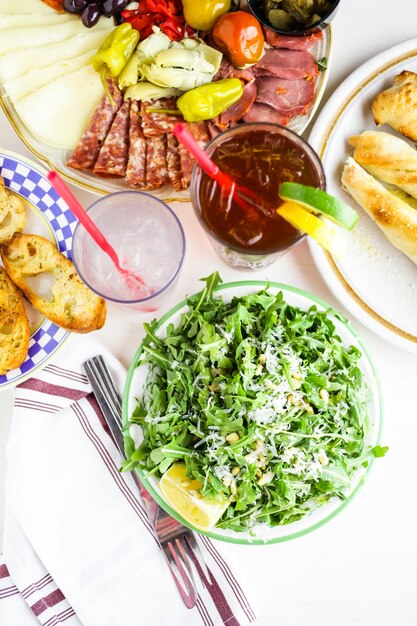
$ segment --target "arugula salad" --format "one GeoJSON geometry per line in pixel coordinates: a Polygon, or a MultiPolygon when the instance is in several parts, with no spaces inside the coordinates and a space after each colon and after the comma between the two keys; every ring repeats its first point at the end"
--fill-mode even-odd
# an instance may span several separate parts
{"type": "Polygon", "coordinates": [[[344,346],[329,315],[313,306],[307,311],[288,304],[281,293],[272,293],[267,289],[226,302],[213,291],[222,279],[215,273],[205,279],[205,289],[187,300],[188,310],[177,325],[169,324],[163,337],[158,336],[156,320],[147,326],[140,365],[147,363],[148,371],[143,393],[127,427],[137,423],[143,431],[143,440],[137,448],[129,434],[125,439],[128,458],[121,469],[130,470],[138,466],[148,475],[160,477],[175,463],[185,463],[187,477],[201,482],[201,496],[228,502],[227,508],[215,526],[238,531],[249,531],[258,524],[281,525],[296,521],[335,497],[344,498],[356,470],[374,456],[384,456],[386,448],[366,446],[371,427],[367,406],[371,397],[358,363],[362,353],[354,346],[344,346]]]}

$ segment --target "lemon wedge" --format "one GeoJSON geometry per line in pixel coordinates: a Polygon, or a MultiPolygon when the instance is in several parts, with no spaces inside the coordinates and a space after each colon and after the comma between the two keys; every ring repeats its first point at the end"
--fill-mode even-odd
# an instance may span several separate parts
{"type": "Polygon", "coordinates": [[[310,212],[323,214],[327,218],[337,224],[349,230],[353,229],[357,222],[359,217],[357,212],[347,204],[324,191],[317,188],[297,183],[289,182],[283,182],[280,188],[280,196],[282,199],[295,202],[310,212]]]}
{"type": "Polygon", "coordinates": [[[227,508],[229,504],[227,500],[220,501],[218,500],[205,498],[200,492],[202,485],[199,480],[193,480],[186,476],[186,466],[182,463],[174,463],[163,475],[159,484],[162,493],[167,503],[185,520],[198,530],[208,530],[214,526],[227,508]]]}
{"type": "Polygon", "coordinates": [[[314,239],[325,249],[333,255],[339,258],[343,255],[346,249],[346,239],[329,225],[318,217],[309,212],[294,202],[285,202],[277,209],[277,213],[296,228],[306,233],[314,239]]]}

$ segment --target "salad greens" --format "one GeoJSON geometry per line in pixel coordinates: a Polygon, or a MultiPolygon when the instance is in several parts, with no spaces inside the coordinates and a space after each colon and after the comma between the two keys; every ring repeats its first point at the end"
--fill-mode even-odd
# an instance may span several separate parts
{"type": "Polygon", "coordinates": [[[282,293],[274,294],[267,289],[225,302],[213,292],[221,278],[215,273],[205,279],[205,289],[187,300],[189,309],[176,326],[169,324],[164,338],[156,334],[156,320],[147,326],[140,365],[147,363],[149,368],[144,391],[128,425],[139,424],[143,431],[143,441],[136,450],[132,438],[126,436],[128,459],[122,469],[142,468],[147,474],[162,475],[174,462],[185,462],[188,476],[201,481],[203,496],[229,500],[230,504],[217,525],[237,531],[247,530],[262,522],[272,525],[285,524],[295,521],[335,497],[344,498],[354,472],[372,456],[383,456],[387,448],[365,446],[371,427],[367,407],[370,395],[357,362],[361,355],[357,348],[344,346],[329,315],[313,306],[306,311],[286,303],[282,293]]]}

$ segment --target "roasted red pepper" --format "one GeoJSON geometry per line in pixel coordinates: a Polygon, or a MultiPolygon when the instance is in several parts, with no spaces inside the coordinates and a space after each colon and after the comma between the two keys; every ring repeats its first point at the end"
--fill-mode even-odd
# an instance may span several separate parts
{"type": "Polygon", "coordinates": [[[146,38],[153,33],[152,26],[157,26],[168,36],[173,40],[179,40],[185,37],[185,35],[192,35],[194,31],[186,25],[183,13],[181,0],[139,0],[139,7],[136,9],[127,9],[122,11],[121,15],[124,21],[130,23],[134,29],[139,31],[141,40],[146,38]]]}

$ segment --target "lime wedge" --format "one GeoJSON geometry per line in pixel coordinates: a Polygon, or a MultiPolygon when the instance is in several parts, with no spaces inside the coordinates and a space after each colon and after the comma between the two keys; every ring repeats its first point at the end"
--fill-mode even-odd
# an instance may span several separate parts
{"type": "Polygon", "coordinates": [[[308,211],[314,213],[320,213],[330,220],[348,230],[352,230],[357,222],[359,217],[356,211],[342,201],[322,190],[317,188],[297,183],[287,182],[283,182],[280,188],[280,197],[285,200],[289,200],[295,202],[308,211]]]}
{"type": "Polygon", "coordinates": [[[298,204],[294,202],[284,202],[277,210],[278,214],[296,228],[306,233],[314,239],[317,243],[336,257],[341,258],[345,252],[346,246],[346,240],[344,236],[324,221],[306,210],[298,204]]]}

